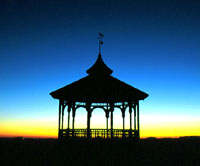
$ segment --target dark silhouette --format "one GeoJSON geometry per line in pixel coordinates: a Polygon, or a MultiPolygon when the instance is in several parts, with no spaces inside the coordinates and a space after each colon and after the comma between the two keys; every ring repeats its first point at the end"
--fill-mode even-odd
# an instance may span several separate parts
{"type": "Polygon", "coordinates": [[[87,76],[64,87],[50,93],[51,96],[56,99],[59,99],[59,118],[58,131],[59,129],[58,138],[61,139],[64,137],[76,137],[74,136],[91,138],[96,137],[110,138],[117,137],[126,137],[140,139],[139,110],[139,100],[143,100],[149,95],[115,78],[111,76],[113,71],[103,62],[101,54],[101,45],[103,44],[102,39],[104,35],[101,33],[99,33],[99,54],[97,59],[93,66],[87,70],[87,76]],[[90,119],[92,115],[92,111],[96,108],[102,108],[105,112],[107,123],[107,129],[90,129],[90,119]],[[84,107],[87,111],[87,129],[74,129],[76,109],[80,107],[84,107]],[[113,112],[115,107],[120,108],[122,113],[123,125],[123,129],[113,129],[113,112]],[[125,131],[125,112],[128,107],[130,115],[130,129],[125,131]],[[63,125],[64,111],[67,105],[68,119],[68,125],[66,130],[63,125]],[[72,111],[72,129],[69,128],[70,120],[70,114],[72,111]],[[110,115],[111,120],[110,129],[108,127],[108,119],[110,115]],[[134,126],[132,130],[132,110],[133,112],[134,122],[134,126]]]}
{"type": "Polygon", "coordinates": [[[70,139],[67,141],[59,141],[52,139],[32,139],[16,140],[11,138],[7,139],[0,138],[0,166],[66,166],[88,166],[92,165],[99,166],[113,166],[117,165],[136,166],[199,166],[200,164],[199,155],[200,157],[200,139],[198,136],[197,138],[175,139],[140,139],[140,142],[126,140],[116,139],[112,140],[98,139],[94,139],[86,140],[80,139],[78,142],[74,139],[70,139]]]}

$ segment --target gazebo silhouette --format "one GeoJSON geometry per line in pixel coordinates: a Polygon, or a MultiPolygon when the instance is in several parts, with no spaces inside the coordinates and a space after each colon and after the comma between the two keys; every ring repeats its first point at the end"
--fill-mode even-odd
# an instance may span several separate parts
{"type": "Polygon", "coordinates": [[[111,75],[113,71],[106,65],[102,59],[102,56],[100,51],[100,47],[102,43],[101,38],[99,38],[99,52],[98,57],[96,61],[91,68],[87,69],[87,76],[81,79],[59,89],[50,93],[51,96],[56,99],[59,99],[59,105],[58,134],[58,139],[61,139],[65,137],[79,137],[96,138],[94,137],[112,138],[117,137],[122,138],[126,137],[140,139],[139,109],[139,100],[143,100],[149,95],[115,78],[111,75]],[[104,110],[106,119],[106,129],[90,129],[90,120],[91,119],[93,110],[97,108],[101,108],[104,110]],[[87,112],[87,129],[74,129],[75,122],[76,110],[81,107],[85,108],[87,112]],[[123,129],[113,129],[113,116],[114,108],[118,108],[121,110],[123,122],[123,129]],[[130,129],[128,130],[125,129],[125,112],[128,108],[130,116],[130,129]],[[67,129],[64,129],[64,113],[67,106],[68,120],[67,129]],[[70,114],[72,111],[72,129],[70,129],[70,114]],[[133,113],[134,121],[134,125],[132,129],[132,111],[133,113]],[[108,119],[110,115],[110,128],[109,130],[108,119]]]}

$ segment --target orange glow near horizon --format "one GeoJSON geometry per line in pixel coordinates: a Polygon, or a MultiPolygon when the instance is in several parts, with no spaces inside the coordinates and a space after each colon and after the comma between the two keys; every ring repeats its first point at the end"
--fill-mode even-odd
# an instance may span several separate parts
{"type": "MultiPolygon", "coordinates": [[[[153,137],[160,138],[176,138],[186,136],[200,136],[200,122],[198,118],[192,117],[180,117],[160,116],[142,116],[140,122],[140,134],[141,138],[153,137]]],[[[19,120],[21,121],[13,120],[5,123],[1,128],[0,137],[24,137],[31,138],[29,137],[36,138],[57,138],[58,135],[57,118],[47,118],[49,119],[26,120],[19,120]]],[[[104,124],[105,119],[92,119],[93,122],[91,128],[105,128],[105,125],[99,122],[102,120],[104,124]]],[[[118,121],[116,116],[114,128],[118,129],[123,128],[119,126],[121,126],[121,122],[118,121]]],[[[86,125],[82,126],[84,121],[79,123],[76,121],[75,128],[85,128],[86,125]]],[[[126,125],[126,129],[129,129],[129,122],[127,119],[126,125]]]]}

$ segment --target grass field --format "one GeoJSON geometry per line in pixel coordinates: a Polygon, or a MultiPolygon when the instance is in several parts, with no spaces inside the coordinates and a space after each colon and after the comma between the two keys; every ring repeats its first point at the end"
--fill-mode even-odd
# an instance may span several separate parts
{"type": "Polygon", "coordinates": [[[61,142],[58,142],[58,140],[52,139],[8,139],[4,138],[0,139],[0,165],[3,166],[15,165],[24,166],[61,166],[84,166],[93,165],[91,166],[100,165],[107,165],[112,166],[112,165],[155,166],[159,165],[162,166],[168,165],[171,166],[200,166],[200,137],[188,137],[190,138],[168,139],[143,139],[138,142],[133,141],[129,140],[103,140],[99,139],[93,140],[69,140],[61,142]]]}

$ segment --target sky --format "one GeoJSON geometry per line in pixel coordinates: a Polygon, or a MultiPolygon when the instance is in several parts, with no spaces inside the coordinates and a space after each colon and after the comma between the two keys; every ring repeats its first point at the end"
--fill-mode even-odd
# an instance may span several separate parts
{"type": "MultiPolygon", "coordinates": [[[[29,137],[43,137],[56,138],[58,131],[58,100],[52,98],[49,93],[87,75],[86,70],[92,66],[97,59],[98,51],[98,32],[102,32],[104,36],[102,50],[102,57],[105,63],[114,71],[113,76],[149,94],[148,98],[140,102],[140,125],[141,137],[167,137],[200,136],[200,37],[200,2],[196,0],[137,0],[65,0],[0,0],[0,100],[0,137],[14,137],[18,136],[29,137]]],[[[91,128],[106,128],[106,122],[105,113],[100,109],[95,109],[92,115],[91,128]]],[[[83,109],[77,109],[75,128],[86,128],[87,120],[87,112],[83,109]]],[[[122,120],[120,111],[116,109],[114,113],[114,128],[122,128],[122,120]]],[[[126,115],[126,128],[129,129],[129,115],[127,110],[126,115]]],[[[67,123],[65,118],[65,128],[67,123]]]]}

